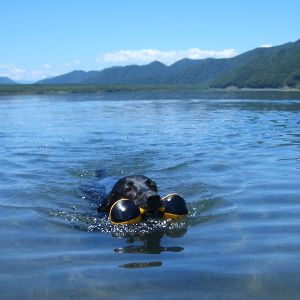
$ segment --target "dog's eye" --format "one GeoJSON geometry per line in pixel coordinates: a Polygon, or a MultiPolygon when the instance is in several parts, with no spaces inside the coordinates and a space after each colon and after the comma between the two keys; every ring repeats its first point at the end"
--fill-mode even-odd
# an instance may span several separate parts
{"type": "Polygon", "coordinates": [[[128,187],[126,188],[125,188],[124,192],[127,193],[132,191],[133,190],[132,187],[128,187]]]}
{"type": "Polygon", "coordinates": [[[150,180],[147,180],[146,183],[147,186],[151,188],[155,188],[156,187],[155,183],[150,180]]]}

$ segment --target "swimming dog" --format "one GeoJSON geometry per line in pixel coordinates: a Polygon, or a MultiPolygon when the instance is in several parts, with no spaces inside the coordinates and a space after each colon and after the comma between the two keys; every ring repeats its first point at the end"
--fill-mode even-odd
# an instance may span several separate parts
{"type": "Polygon", "coordinates": [[[131,224],[138,223],[143,219],[150,217],[176,218],[187,215],[188,212],[186,207],[185,200],[180,196],[176,194],[170,194],[163,198],[159,195],[156,183],[151,179],[142,175],[135,175],[133,176],[127,176],[120,179],[113,187],[111,191],[98,208],[98,212],[109,212],[110,221],[114,224],[131,224]]]}
{"type": "Polygon", "coordinates": [[[121,199],[127,199],[132,201],[140,207],[148,211],[154,211],[163,205],[160,196],[159,196],[156,183],[151,179],[145,176],[141,175],[136,175],[132,176],[127,176],[122,178],[118,180],[105,200],[98,208],[98,212],[109,210],[115,202],[121,199]]]}

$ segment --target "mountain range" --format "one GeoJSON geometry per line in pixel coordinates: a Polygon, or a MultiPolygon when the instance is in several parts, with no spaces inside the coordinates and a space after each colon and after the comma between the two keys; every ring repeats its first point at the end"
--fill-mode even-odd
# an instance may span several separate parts
{"type": "Polygon", "coordinates": [[[7,77],[0,77],[0,84],[5,85],[15,84],[15,82],[9,78],[7,77]]]}
{"type": "Polygon", "coordinates": [[[36,84],[43,85],[136,85],[195,85],[201,88],[278,88],[285,87],[300,88],[300,40],[277,46],[266,48],[261,47],[230,58],[217,59],[211,58],[195,60],[187,59],[183,59],[169,66],[157,61],[141,66],[137,65],[121,66],[112,67],[98,71],[90,71],[86,72],[81,70],[74,71],[59,76],[38,81],[36,84]]]}

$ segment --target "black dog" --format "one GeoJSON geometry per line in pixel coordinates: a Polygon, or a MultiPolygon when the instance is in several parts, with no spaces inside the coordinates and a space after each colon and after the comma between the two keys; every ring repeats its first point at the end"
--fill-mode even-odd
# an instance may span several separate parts
{"type": "Polygon", "coordinates": [[[148,177],[141,175],[136,175],[134,176],[127,176],[119,180],[114,186],[109,194],[103,202],[98,208],[98,212],[104,212],[109,210],[115,202],[121,199],[127,199],[132,201],[140,207],[144,209],[145,211],[150,213],[159,209],[163,204],[159,195],[157,189],[156,183],[148,177]]]}

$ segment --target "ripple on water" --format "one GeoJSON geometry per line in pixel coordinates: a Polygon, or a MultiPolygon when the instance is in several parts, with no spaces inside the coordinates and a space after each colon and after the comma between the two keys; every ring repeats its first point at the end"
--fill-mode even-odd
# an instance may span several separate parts
{"type": "Polygon", "coordinates": [[[164,101],[105,101],[106,95],[101,100],[93,95],[48,96],[44,95],[2,99],[0,104],[4,122],[0,122],[1,158],[0,182],[1,256],[1,270],[9,284],[5,291],[2,287],[6,280],[0,279],[2,298],[51,298],[67,299],[71,297],[86,298],[94,292],[109,291],[94,298],[105,298],[113,290],[113,298],[141,298],[140,290],[145,291],[155,298],[165,297],[180,299],[191,294],[191,298],[266,299],[299,299],[299,214],[300,210],[299,197],[299,123],[300,101],[226,100],[164,101]],[[113,180],[136,172],[147,175],[155,180],[162,196],[172,191],[181,193],[188,203],[189,216],[177,222],[166,220],[151,220],[130,226],[113,226],[107,217],[95,213],[100,194],[110,190],[115,181],[104,182],[104,192],[99,185],[86,183],[90,180],[99,182],[103,176],[114,176],[113,180]],[[94,172],[97,167],[104,168],[108,173],[94,172]],[[142,268],[138,273],[124,270],[142,268]],[[110,236],[125,237],[116,240],[110,236]],[[162,272],[155,272],[159,266],[162,272]],[[117,273],[115,267],[121,268],[117,273]]]}
{"type": "Polygon", "coordinates": [[[184,234],[189,227],[198,225],[219,217],[225,215],[232,213],[233,208],[222,208],[222,204],[215,213],[211,211],[218,203],[223,201],[216,198],[214,199],[210,199],[197,201],[188,204],[189,213],[187,217],[175,221],[170,219],[166,220],[160,219],[149,219],[138,224],[128,225],[112,225],[107,215],[102,216],[94,213],[94,212],[89,215],[86,213],[76,212],[68,210],[50,209],[40,209],[40,213],[51,222],[57,223],[83,231],[94,232],[96,231],[101,233],[110,234],[117,237],[136,236],[141,236],[155,232],[161,232],[170,235],[184,234]]]}

